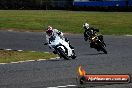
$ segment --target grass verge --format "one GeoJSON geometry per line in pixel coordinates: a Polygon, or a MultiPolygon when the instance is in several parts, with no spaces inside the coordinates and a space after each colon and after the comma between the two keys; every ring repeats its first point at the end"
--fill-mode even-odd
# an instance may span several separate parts
{"type": "Polygon", "coordinates": [[[83,33],[82,27],[83,23],[87,22],[92,26],[100,29],[100,32],[103,34],[114,34],[118,35],[127,34],[132,34],[132,12],[91,12],[69,11],[65,11],[47,10],[0,10],[0,29],[4,29],[2,30],[8,29],[12,29],[20,31],[22,30],[29,31],[42,31],[49,25],[51,25],[56,28],[64,32],[77,33],[83,33]]]}
{"type": "Polygon", "coordinates": [[[0,63],[7,63],[20,61],[31,60],[45,59],[49,59],[57,56],[58,55],[54,55],[53,53],[37,52],[25,51],[20,52],[16,51],[10,51],[0,50],[0,63]]]}

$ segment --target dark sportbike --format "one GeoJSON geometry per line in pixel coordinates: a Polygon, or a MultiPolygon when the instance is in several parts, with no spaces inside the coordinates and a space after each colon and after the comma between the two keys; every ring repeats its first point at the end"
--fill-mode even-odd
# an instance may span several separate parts
{"type": "Polygon", "coordinates": [[[100,38],[104,36],[100,35],[99,36],[95,35],[93,36],[91,36],[89,40],[90,40],[90,47],[93,48],[97,49],[97,51],[103,51],[106,55],[107,53],[106,48],[105,50],[106,45],[103,40],[100,40],[104,38],[100,38]]]}

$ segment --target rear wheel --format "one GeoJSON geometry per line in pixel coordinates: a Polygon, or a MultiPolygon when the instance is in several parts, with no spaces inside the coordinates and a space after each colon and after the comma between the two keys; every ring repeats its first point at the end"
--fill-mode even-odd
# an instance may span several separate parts
{"type": "Polygon", "coordinates": [[[66,60],[69,60],[69,58],[61,48],[59,48],[57,49],[61,57],[62,57],[66,60]]]}
{"type": "Polygon", "coordinates": [[[76,57],[76,55],[74,55],[73,54],[72,59],[75,59],[76,57]]]}
{"type": "Polygon", "coordinates": [[[73,54],[71,58],[74,59],[76,58],[76,55],[74,51],[73,50],[73,54]]]}

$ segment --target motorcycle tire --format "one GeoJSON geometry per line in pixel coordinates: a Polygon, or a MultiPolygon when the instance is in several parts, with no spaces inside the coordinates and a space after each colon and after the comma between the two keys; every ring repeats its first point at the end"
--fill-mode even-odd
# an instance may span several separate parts
{"type": "Polygon", "coordinates": [[[77,57],[74,50],[73,49],[73,54],[71,58],[74,59],[77,57]]]}
{"type": "Polygon", "coordinates": [[[76,55],[74,55],[70,58],[75,59],[76,57],[76,55]]]}
{"type": "Polygon", "coordinates": [[[103,46],[101,50],[106,54],[107,54],[107,52],[105,48],[103,46]]]}
{"type": "Polygon", "coordinates": [[[103,51],[106,55],[107,53],[107,52],[104,46],[105,45],[101,43],[103,42],[98,42],[99,45],[102,52],[103,51]]]}
{"type": "Polygon", "coordinates": [[[69,60],[69,58],[61,48],[58,48],[58,51],[61,56],[62,57],[66,60],[69,60]]]}

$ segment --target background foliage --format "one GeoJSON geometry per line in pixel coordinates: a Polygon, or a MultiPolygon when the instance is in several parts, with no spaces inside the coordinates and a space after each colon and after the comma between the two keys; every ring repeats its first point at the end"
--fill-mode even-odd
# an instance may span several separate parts
{"type": "Polygon", "coordinates": [[[66,8],[70,8],[72,5],[73,0],[0,0],[0,9],[55,9],[60,8],[58,9],[64,8],[62,9],[66,8]]]}

